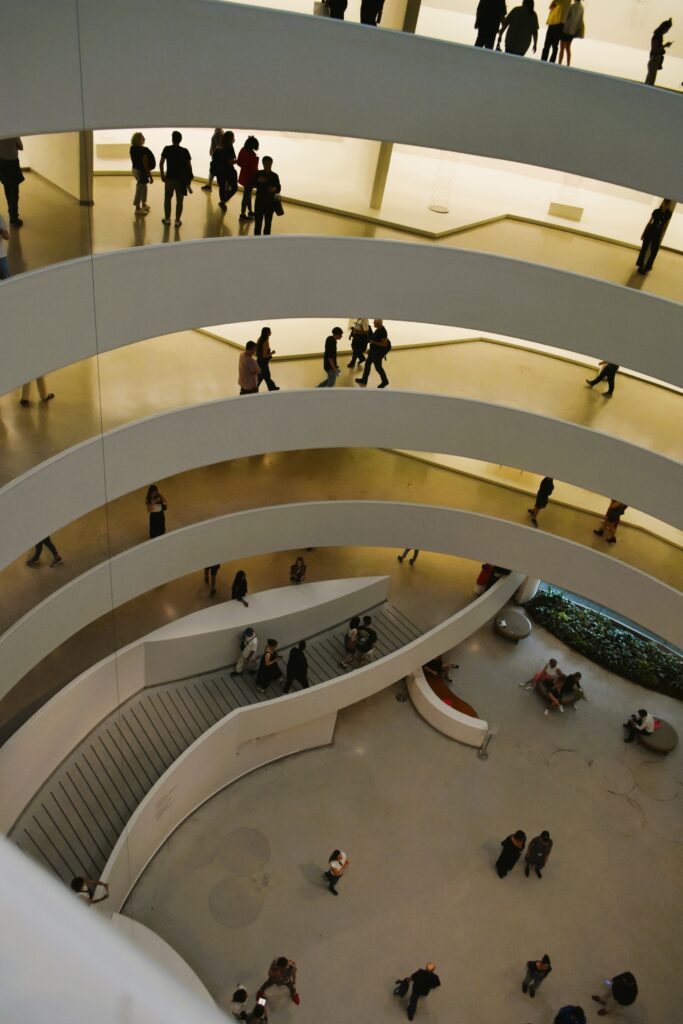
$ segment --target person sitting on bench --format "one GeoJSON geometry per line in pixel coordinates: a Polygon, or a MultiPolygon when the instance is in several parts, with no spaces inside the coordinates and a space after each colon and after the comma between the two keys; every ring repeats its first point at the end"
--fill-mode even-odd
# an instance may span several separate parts
{"type": "Polygon", "coordinates": [[[640,709],[636,714],[632,714],[627,722],[623,723],[623,727],[627,730],[627,735],[624,739],[624,742],[629,743],[633,742],[635,738],[644,735],[651,735],[655,729],[655,719],[644,709],[640,709]]]}

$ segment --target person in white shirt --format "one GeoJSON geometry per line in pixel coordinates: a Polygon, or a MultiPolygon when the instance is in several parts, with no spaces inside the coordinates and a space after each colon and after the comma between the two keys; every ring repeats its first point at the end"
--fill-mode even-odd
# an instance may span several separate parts
{"type": "Polygon", "coordinates": [[[253,628],[248,627],[242,635],[240,643],[241,648],[235,671],[240,674],[248,667],[250,671],[255,672],[258,664],[258,638],[253,628]]]}
{"type": "Polygon", "coordinates": [[[9,233],[7,223],[3,216],[0,214],[0,281],[7,279],[11,276],[8,263],[5,242],[9,240],[9,233]]]}
{"type": "Polygon", "coordinates": [[[71,889],[90,906],[106,900],[109,896],[109,884],[100,880],[88,879],[79,876],[73,878],[70,884],[71,889]],[[96,892],[99,887],[102,887],[104,891],[103,895],[95,898],[96,892]]]}
{"type": "Polygon", "coordinates": [[[640,709],[636,714],[632,714],[627,722],[624,723],[624,727],[627,731],[627,735],[623,741],[630,744],[637,736],[646,735],[650,735],[654,732],[655,726],[655,722],[653,716],[644,709],[640,709]]]}
{"type": "Polygon", "coordinates": [[[343,850],[335,849],[329,857],[328,869],[324,872],[324,876],[328,881],[328,888],[334,895],[338,895],[336,886],[348,866],[349,860],[348,856],[343,850]]]}
{"type": "Polygon", "coordinates": [[[239,983],[236,989],[233,993],[231,1004],[231,1013],[237,1020],[246,1021],[248,1017],[248,1013],[246,1009],[246,1003],[248,996],[248,992],[245,986],[239,983]]]}

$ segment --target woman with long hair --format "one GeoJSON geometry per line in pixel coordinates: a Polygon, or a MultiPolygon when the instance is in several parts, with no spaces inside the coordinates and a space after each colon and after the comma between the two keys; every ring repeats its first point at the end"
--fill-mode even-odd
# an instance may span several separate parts
{"type": "Polygon", "coordinates": [[[149,516],[149,535],[151,539],[165,534],[165,512],[167,508],[166,500],[160,492],[156,484],[152,484],[148,489],[146,497],[146,505],[149,516]]]}
{"type": "Polygon", "coordinates": [[[268,391],[277,391],[279,388],[272,379],[270,372],[269,364],[272,357],[276,352],[270,348],[269,340],[272,333],[270,327],[263,327],[256,343],[256,355],[259,368],[259,373],[258,384],[265,381],[268,391]]]}
{"type": "Polygon", "coordinates": [[[239,221],[247,221],[254,218],[252,207],[253,180],[258,170],[259,160],[257,154],[259,147],[259,140],[251,134],[245,141],[237,157],[237,164],[240,168],[238,183],[242,185],[243,191],[239,221]]]}

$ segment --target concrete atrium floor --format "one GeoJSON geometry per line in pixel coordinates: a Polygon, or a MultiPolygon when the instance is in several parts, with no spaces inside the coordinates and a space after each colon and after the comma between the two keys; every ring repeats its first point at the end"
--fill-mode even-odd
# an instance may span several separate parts
{"type": "Polygon", "coordinates": [[[641,995],[635,1006],[613,1018],[637,1024],[671,1024],[680,1017],[679,956],[682,941],[683,747],[664,759],[623,743],[620,722],[642,703],[683,730],[683,705],[625,682],[570,652],[539,627],[526,642],[513,647],[485,627],[457,650],[453,689],[500,729],[485,763],[473,751],[436,733],[406,704],[396,703],[394,687],[341,713],[333,745],[262,768],[222,791],[186,821],[162,848],[133,891],[124,912],[160,933],[190,964],[226,1011],[232,989],[242,981],[253,995],[272,958],[283,954],[298,961],[301,1005],[295,1008],[284,990],[270,990],[271,1021],[297,1022],[405,1019],[405,1010],[391,994],[394,980],[434,959],[443,986],[420,1004],[416,1020],[548,1024],[567,1002],[583,1005],[589,1022],[599,1020],[590,994],[602,992],[603,979],[628,969],[637,976],[641,995]],[[540,699],[517,686],[554,653],[563,669],[581,669],[590,703],[581,702],[578,711],[544,717],[540,699]],[[547,827],[556,843],[542,881],[524,876],[521,864],[502,882],[492,869],[502,837],[521,826],[529,838],[547,827]],[[549,953],[555,969],[532,1003],[520,991],[525,961],[549,953]],[[322,874],[330,850],[339,844],[351,860],[336,899],[324,888],[322,874]]]}
{"type": "MultiPolygon", "coordinates": [[[[21,188],[21,214],[25,222],[21,230],[12,230],[8,245],[9,265],[13,274],[89,254],[140,245],[201,238],[238,236],[251,233],[252,227],[238,222],[239,206],[235,197],[225,215],[217,206],[217,189],[210,194],[201,191],[198,182],[184,205],[182,229],[166,228],[161,224],[163,196],[162,185],[157,179],[150,192],[151,214],[145,218],[135,218],[132,207],[133,185],[130,175],[95,177],[93,208],[80,207],[75,200],[30,172],[21,188]]],[[[656,268],[644,278],[635,272],[635,257],[640,239],[632,239],[636,250],[623,244],[580,235],[575,230],[513,220],[501,220],[481,227],[467,228],[432,242],[409,231],[383,227],[365,220],[285,202],[284,231],[276,227],[276,233],[397,239],[488,251],[591,275],[671,299],[683,300],[683,254],[662,249],[657,259],[656,268]]]]}

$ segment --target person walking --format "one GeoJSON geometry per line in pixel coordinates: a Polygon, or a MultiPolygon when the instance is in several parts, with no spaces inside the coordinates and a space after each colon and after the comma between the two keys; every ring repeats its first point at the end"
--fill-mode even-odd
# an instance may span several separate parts
{"type": "Polygon", "coordinates": [[[276,385],[272,379],[270,371],[270,362],[275,353],[270,346],[270,339],[272,332],[269,327],[263,327],[256,343],[256,357],[259,370],[258,385],[265,380],[268,391],[277,391],[281,389],[276,385]]]}
{"type": "Polygon", "coordinates": [[[136,186],[133,204],[136,216],[146,216],[151,208],[147,203],[147,195],[148,185],[153,183],[152,172],[156,165],[156,160],[151,150],[144,145],[146,136],[140,131],[133,133],[129,151],[133,176],[136,182],[136,186]]]}
{"type": "Polygon", "coordinates": [[[382,319],[377,318],[373,320],[373,329],[369,333],[370,345],[362,377],[356,378],[356,382],[364,386],[367,385],[371,368],[374,367],[380,378],[379,388],[385,388],[390,383],[383,367],[383,363],[391,348],[391,343],[382,319]]]}
{"type": "Polygon", "coordinates": [[[544,830],[537,836],[532,838],[527,848],[525,856],[525,877],[529,878],[531,868],[533,868],[537,877],[542,879],[542,870],[545,866],[550,855],[553,846],[553,842],[548,831],[544,830]]]}
{"type": "Polygon", "coordinates": [[[302,556],[297,556],[296,560],[290,567],[289,573],[290,577],[290,582],[294,584],[300,584],[304,582],[306,577],[307,567],[305,562],[302,556]]]}
{"type": "Polygon", "coordinates": [[[101,880],[89,879],[79,876],[73,878],[70,884],[70,888],[82,899],[90,906],[104,901],[109,898],[109,884],[101,880]],[[96,890],[101,887],[104,891],[103,894],[96,898],[96,890]]]}
{"type": "Polygon", "coordinates": [[[219,191],[219,207],[225,211],[229,201],[238,189],[237,173],[235,169],[236,157],[234,146],[234,132],[229,131],[224,133],[221,140],[212,157],[211,170],[217,180],[219,191]]]}
{"type": "Polygon", "coordinates": [[[630,971],[626,971],[615,976],[606,982],[609,988],[604,998],[597,995],[592,996],[593,1001],[600,1003],[602,1007],[598,1012],[599,1016],[608,1015],[610,1008],[633,1005],[637,998],[638,990],[636,979],[630,971]]]}
{"type": "MultiPolygon", "coordinates": [[[[48,391],[46,380],[43,376],[38,376],[35,380],[40,400],[43,403],[50,401],[56,397],[54,393],[48,391]]],[[[26,407],[30,405],[30,397],[31,381],[22,384],[20,396],[20,405],[26,407]]]]}
{"type": "Polygon", "coordinates": [[[586,1024],[586,1019],[584,1010],[579,1006],[567,1005],[559,1010],[554,1019],[553,1024],[586,1024]]]}
{"type": "Polygon", "coordinates": [[[233,580],[231,591],[231,598],[238,601],[244,605],[244,607],[248,607],[246,596],[248,592],[248,584],[246,574],[243,570],[238,570],[233,580]]]}
{"type": "Polygon", "coordinates": [[[612,397],[614,392],[615,380],[616,375],[620,367],[616,364],[601,360],[599,363],[599,372],[593,379],[584,379],[587,385],[592,388],[603,380],[607,380],[607,391],[603,392],[603,397],[612,397]]]}
{"type": "Polygon", "coordinates": [[[254,341],[248,341],[245,347],[245,351],[240,354],[238,365],[238,384],[240,388],[240,395],[248,395],[258,393],[260,381],[260,371],[258,362],[256,356],[257,346],[254,341]]]}
{"type": "Polygon", "coordinates": [[[501,23],[507,12],[505,0],[479,0],[475,18],[475,29],[477,29],[477,36],[474,46],[481,48],[494,49],[496,36],[499,32],[501,23]]]}
{"type": "Polygon", "coordinates": [[[641,236],[641,247],[636,262],[639,274],[644,275],[651,270],[673,212],[674,204],[672,200],[664,199],[658,208],[654,210],[641,236]]]}
{"type": "Polygon", "coordinates": [[[571,66],[571,49],[573,40],[577,37],[583,39],[585,35],[584,6],[582,0],[572,0],[572,3],[565,17],[563,28],[560,38],[559,64],[561,65],[565,56],[567,66],[571,66]]]}
{"type": "Polygon", "coordinates": [[[256,676],[256,686],[263,693],[267,690],[270,685],[276,685],[283,681],[285,677],[280,666],[282,659],[278,652],[278,643],[276,639],[270,638],[266,640],[265,649],[260,661],[256,676]]]}
{"type": "Polygon", "coordinates": [[[627,735],[624,739],[624,743],[631,743],[638,737],[652,735],[655,729],[655,721],[653,716],[645,709],[640,709],[637,713],[630,716],[627,722],[623,723],[623,728],[627,730],[627,735]]]}
{"type": "Polygon", "coordinates": [[[263,997],[266,990],[273,985],[278,986],[283,986],[288,988],[292,1000],[296,1005],[300,1005],[300,997],[296,989],[297,969],[296,962],[282,956],[271,961],[267,979],[261,986],[257,994],[257,998],[263,997]]]}
{"type": "Polygon", "coordinates": [[[362,0],[361,4],[360,17],[361,24],[375,26],[379,25],[383,11],[384,0],[362,0]]]}
{"type": "Polygon", "coordinates": [[[664,37],[671,29],[674,21],[670,18],[661,23],[654,31],[652,37],[645,83],[654,87],[658,71],[662,69],[667,49],[672,45],[672,41],[664,43],[664,37]]]}
{"type": "Polygon", "coordinates": [[[172,131],[172,145],[164,147],[161,154],[160,163],[160,177],[165,186],[164,197],[164,217],[161,222],[166,225],[170,225],[172,199],[174,195],[176,204],[175,215],[175,227],[181,226],[184,198],[190,187],[193,176],[190,152],[185,148],[181,147],[182,135],[179,131],[172,131]]]}
{"type": "Polygon", "coordinates": [[[341,665],[345,667],[353,661],[356,649],[358,636],[358,631],[361,624],[361,620],[359,616],[355,616],[351,618],[344,635],[344,648],[346,652],[346,657],[342,660],[341,665]]]}
{"type": "Polygon", "coordinates": [[[323,363],[326,376],[317,386],[319,388],[335,388],[336,380],[340,373],[337,361],[337,346],[339,341],[343,335],[343,330],[339,327],[334,327],[331,333],[326,339],[324,348],[323,363]]]}
{"type": "Polygon", "coordinates": [[[38,542],[35,546],[33,555],[26,561],[26,566],[35,567],[39,564],[43,547],[45,546],[51,553],[53,557],[50,567],[56,567],[63,564],[63,560],[56,548],[49,535],[38,542]]]}
{"type": "Polygon", "coordinates": [[[254,234],[259,235],[263,234],[270,235],[273,216],[275,212],[281,190],[281,185],[279,177],[272,169],[273,161],[271,157],[265,155],[262,159],[262,169],[257,171],[253,179],[252,186],[256,190],[255,201],[255,219],[254,234]]]}
{"type": "Polygon", "coordinates": [[[549,974],[552,970],[551,962],[549,957],[546,953],[540,960],[533,960],[527,961],[525,977],[522,983],[522,992],[534,998],[538,988],[549,974]]]}
{"type": "Polygon", "coordinates": [[[533,526],[538,528],[538,523],[537,519],[538,513],[547,507],[548,501],[550,496],[554,490],[554,482],[553,478],[546,476],[542,480],[539,486],[534,502],[534,507],[527,510],[533,526]]]}
{"type": "Polygon", "coordinates": [[[428,962],[425,967],[417,970],[410,976],[409,980],[412,981],[412,989],[407,1009],[408,1020],[412,1021],[415,1015],[419,999],[427,997],[429,993],[440,986],[441,982],[439,977],[436,973],[436,965],[432,962],[428,962]]]}
{"type": "Polygon", "coordinates": [[[208,585],[210,585],[210,596],[214,596],[216,592],[216,579],[218,571],[220,568],[220,563],[204,568],[204,582],[208,585]]]}
{"type": "Polygon", "coordinates": [[[253,673],[257,672],[258,658],[258,638],[253,627],[248,627],[243,631],[240,641],[240,653],[235,668],[236,674],[242,674],[246,667],[253,673]]]}
{"type": "Polygon", "coordinates": [[[212,192],[212,183],[215,176],[211,168],[212,163],[215,152],[219,149],[223,138],[224,132],[222,128],[215,128],[210,142],[209,157],[209,176],[206,184],[201,187],[202,191],[212,192]]]}
{"type": "Polygon", "coordinates": [[[551,682],[563,676],[556,659],[551,658],[531,679],[518,684],[519,686],[529,690],[533,689],[538,685],[547,682],[551,682]]]}
{"type": "Polygon", "coordinates": [[[0,138],[0,181],[3,186],[8,207],[8,214],[11,226],[22,227],[23,221],[19,215],[19,186],[25,180],[20,165],[19,152],[23,150],[23,143],[20,137],[0,138]]]}
{"type": "Polygon", "coordinates": [[[499,32],[498,43],[499,47],[504,34],[505,36],[505,52],[522,56],[526,54],[533,39],[533,53],[537,50],[538,35],[539,27],[538,18],[534,10],[534,0],[522,0],[522,4],[512,10],[504,17],[499,32]]]}
{"type": "Polygon", "coordinates": [[[567,14],[571,6],[571,0],[551,0],[547,23],[547,29],[541,56],[541,60],[555,63],[567,14]]]}
{"type": "Polygon", "coordinates": [[[302,640],[291,649],[288,658],[286,672],[286,679],[283,691],[283,695],[289,693],[294,682],[298,682],[302,688],[309,688],[308,673],[308,660],[305,654],[306,646],[306,641],[302,640]]]}
{"type": "Polygon", "coordinates": [[[616,543],[616,533],[622,516],[629,506],[615,499],[611,499],[607,512],[600,527],[592,532],[596,535],[602,537],[609,543],[613,544],[616,543]]]}
{"type": "Polygon", "coordinates": [[[499,878],[504,878],[511,869],[515,866],[521,855],[526,845],[526,836],[523,830],[518,830],[514,833],[509,835],[500,843],[502,850],[496,862],[495,866],[499,878]]]}
{"type": "Polygon", "coordinates": [[[365,362],[365,352],[368,344],[370,333],[369,321],[365,318],[356,318],[350,322],[350,329],[349,336],[351,344],[352,354],[351,361],[347,364],[349,368],[353,369],[358,361],[359,366],[365,362]]]}
{"type": "Polygon", "coordinates": [[[328,860],[328,869],[323,873],[328,882],[328,890],[337,896],[338,894],[336,887],[348,866],[349,860],[348,855],[342,850],[336,848],[331,854],[328,860]]]}
{"type": "Polygon", "coordinates": [[[4,217],[0,214],[0,281],[11,278],[7,256],[7,251],[5,243],[8,241],[10,236],[7,223],[4,217]]]}
{"type": "Polygon", "coordinates": [[[401,563],[403,562],[411,550],[413,550],[413,556],[409,559],[409,563],[411,566],[415,564],[420,553],[420,549],[415,549],[405,548],[402,553],[403,554],[397,556],[397,560],[401,563]]]}
{"type": "Polygon", "coordinates": [[[237,157],[237,164],[240,168],[238,182],[243,188],[241,204],[241,210],[239,220],[243,222],[254,218],[252,207],[252,195],[254,179],[258,171],[258,158],[259,140],[253,135],[247,137],[237,157]]]}
{"type": "Polygon", "coordinates": [[[148,489],[145,501],[147,510],[149,515],[149,537],[152,539],[165,534],[166,527],[165,520],[165,512],[167,509],[167,504],[166,500],[160,492],[156,484],[152,484],[148,489]]]}

